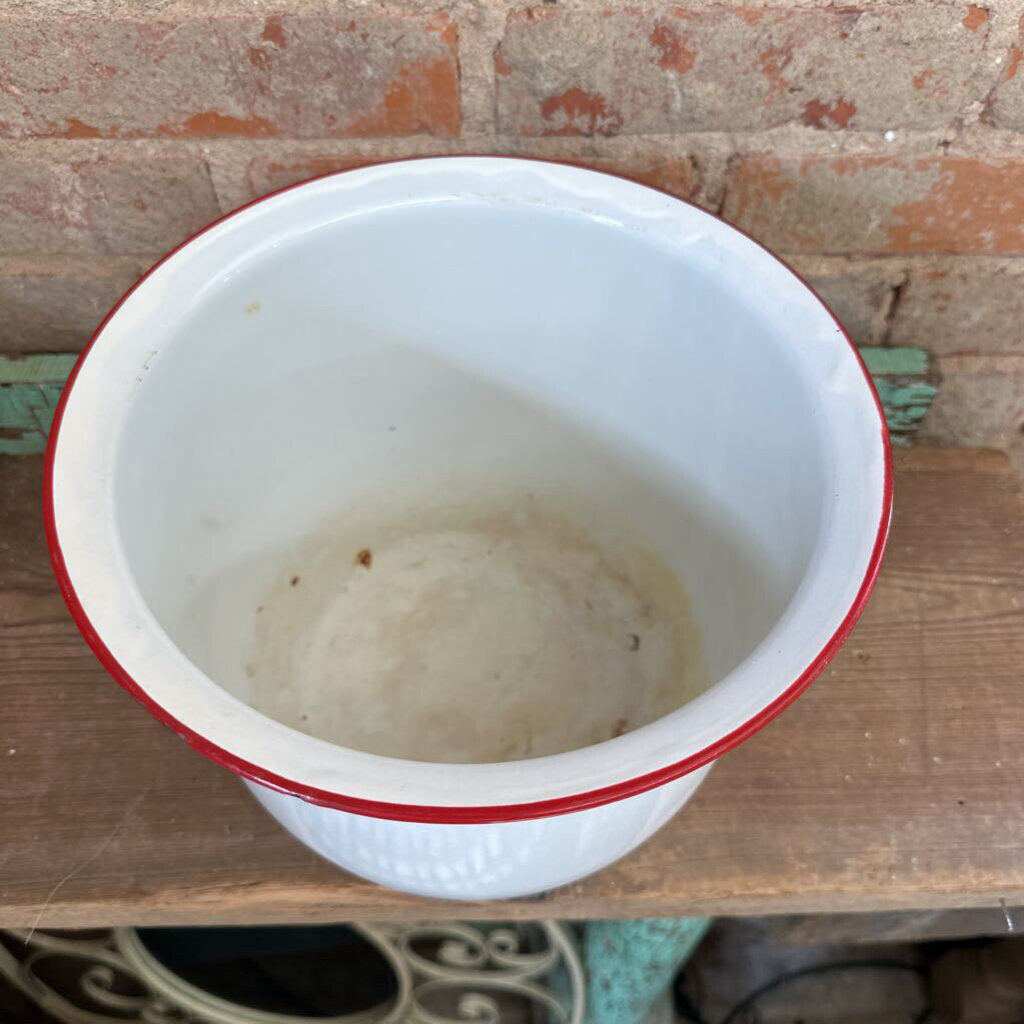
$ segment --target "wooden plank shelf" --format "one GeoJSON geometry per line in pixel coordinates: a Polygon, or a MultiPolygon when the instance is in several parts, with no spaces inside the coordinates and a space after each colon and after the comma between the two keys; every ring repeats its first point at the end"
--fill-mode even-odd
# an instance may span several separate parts
{"type": "Polygon", "coordinates": [[[873,599],[842,654],[791,710],[717,765],[692,803],[642,849],[592,878],[537,898],[498,904],[440,903],[394,893],[347,875],[304,849],[267,817],[233,776],[204,759],[153,720],[104,674],[69,621],[51,576],[40,525],[40,460],[33,457],[0,459],[0,927],[84,927],[118,924],[212,924],[439,918],[570,918],[830,912],[1021,905],[1024,900],[1024,522],[1015,478],[1003,456],[994,452],[912,449],[898,453],[895,521],[886,562],[873,599]]]}

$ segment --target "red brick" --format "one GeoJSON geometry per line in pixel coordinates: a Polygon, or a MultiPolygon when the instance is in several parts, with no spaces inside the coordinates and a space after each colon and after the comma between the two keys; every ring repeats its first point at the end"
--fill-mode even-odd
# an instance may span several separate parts
{"type": "Polygon", "coordinates": [[[248,166],[248,180],[252,198],[254,198],[304,180],[373,163],[386,158],[380,157],[321,154],[312,155],[267,157],[255,156],[248,166]]]}
{"type": "Polygon", "coordinates": [[[947,356],[938,359],[938,368],[942,378],[935,400],[921,428],[921,439],[927,443],[1019,449],[1021,432],[1024,427],[1024,366],[1019,357],[986,358],[947,356]]]}
{"type": "MultiPolygon", "coordinates": [[[[535,153],[541,158],[578,164],[621,175],[684,198],[692,196],[697,186],[697,176],[692,162],[686,157],[666,154],[662,148],[653,146],[640,146],[623,155],[578,154],[571,149],[551,150],[546,146],[544,152],[535,153]]],[[[321,175],[365,165],[388,158],[340,154],[308,154],[268,157],[259,155],[254,157],[248,166],[248,178],[252,197],[259,196],[293,183],[321,175]]]]}
{"type": "Polygon", "coordinates": [[[140,265],[115,267],[105,272],[82,268],[34,268],[21,272],[0,269],[0,350],[13,353],[25,352],[72,351],[81,348],[107,311],[144,269],[140,265]]]}
{"type": "Polygon", "coordinates": [[[456,28],[446,15],[387,15],[357,13],[355,17],[339,13],[258,17],[191,16],[176,20],[156,16],[116,19],[65,17],[0,19],[0,134],[15,137],[324,137],[391,136],[423,133],[450,137],[459,133],[460,115],[456,28]]]}
{"type": "Polygon", "coordinates": [[[897,287],[904,280],[904,273],[885,261],[820,260],[813,257],[802,259],[798,257],[790,260],[793,268],[800,273],[837,317],[854,342],[860,344],[878,344],[884,336],[887,326],[887,316],[897,287]]]}
{"type": "Polygon", "coordinates": [[[848,277],[837,278],[828,276],[808,278],[808,282],[838,319],[852,340],[858,344],[871,344],[877,342],[883,332],[882,324],[885,305],[892,291],[883,283],[848,277]]]}
{"type": "Polygon", "coordinates": [[[665,8],[659,11],[564,11],[547,5],[512,13],[495,57],[499,126],[502,131],[527,135],[607,135],[704,130],[755,130],[793,123],[824,129],[932,128],[947,125],[970,98],[970,80],[989,31],[985,9],[966,4],[959,6],[926,5],[876,8],[665,8]]]}
{"type": "Polygon", "coordinates": [[[987,113],[987,119],[997,126],[1024,131],[1024,16],[1022,16],[1017,37],[1011,44],[1003,60],[1003,68],[999,81],[992,95],[987,113]]]}
{"type": "Polygon", "coordinates": [[[104,252],[129,254],[165,251],[220,214],[207,167],[198,156],[182,155],[165,157],[110,158],[65,162],[40,156],[32,159],[0,158],[0,235],[5,255],[104,252]]]}
{"type": "Polygon", "coordinates": [[[590,157],[579,162],[600,170],[622,175],[650,186],[683,198],[692,198],[697,186],[697,174],[691,161],[687,158],[663,156],[655,152],[644,151],[625,157],[590,157]]]}
{"type": "Polygon", "coordinates": [[[891,254],[916,253],[1024,253],[1024,159],[986,160],[965,157],[861,156],[817,156],[783,159],[768,155],[742,157],[732,164],[726,189],[724,216],[771,247],[784,252],[891,254]]]}
{"type": "Polygon", "coordinates": [[[958,261],[956,266],[933,266],[912,272],[896,306],[891,327],[891,341],[895,344],[925,347],[941,355],[969,353],[985,354],[1024,353],[1024,263],[1023,259],[1014,261],[958,261]]]}

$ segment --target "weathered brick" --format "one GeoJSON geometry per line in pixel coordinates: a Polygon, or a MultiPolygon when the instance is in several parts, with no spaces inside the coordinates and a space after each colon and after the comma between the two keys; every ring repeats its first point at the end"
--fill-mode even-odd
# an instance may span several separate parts
{"type": "Polygon", "coordinates": [[[939,354],[970,353],[1024,353],[1024,259],[994,266],[978,265],[977,261],[969,261],[964,266],[926,268],[912,272],[896,306],[891,327],[891,339],[895,344],[925,347],[939,354]]]}
{"type": "Polygon", "coordinates": [[[1005,357],[1001,359],[955,356],[939,358],[939,369],[943,379],[936,398],[921,428],[922,440],[931,443],[1006,448],[1019,446],[1024,420],[1024,362],[1018,357],[1005,357]]]}
{"type": "Polygon", "coordinates": [[[1004,58],[1002,74],[990,100],[987,118],[996,126],[1019,130],[1024,130],[1024,15],[1019,22],[1019,32],[1004,58]]]}
{"type": "Polygon", "coordinates": [[[781,159],[767,154],[735,159],[728,178],[724,216],[771,247],[784,252],[891,254],[916,253],[977,253],[1014,254],[1024,252],[1024,160],[931,156],[816,156],[781,159]]]}
{"type": "Polygon", "coordinates": [[[926,4],[875,8],[833,7],[802,9],[753,7],[608,11],[563,11],[548,4],[512,13],[495,57],[499,128],[524,135],[602,135],[702,130],[759,130],[793,122],[823,129],[935,128],[948,124],[969,97],[970,81],[988,31],[988,10],[974,5],[951,6],[926,4]]]}
{"type": "Polygon", "coordinates": [[[128,288],[144,268],[140,265],[116,267],[105,273],[92,271],[88,268],[55,267],[48,271],[39,267],[21,273],[0,269],[0,350],[13,353],[25,352],[73,351],[81,348],[107,311],[128,288]]]}
{"type": "MultiPolygon", "coordinates": [[[[551,150],[547,147],[533,154],[540,158],[572,163],[622,175],[683,198],[689,198],[696,189],[697,177],[694,166],[688,158],[665,153],[662,147],[642,146],[620,155],[578,154],[571,150],[551,150]]],[[[268,157],[260,155],[254,157],[248,166],[248,180],[254,197],[302,180],[375,162],[373,157],[342,154],[308,154],[268,157]]]]}
{"type": "Polygon", "coordinates": [[[0,21],[0,134],[15,137],[322,137],[389,136],[421,133],[452,137],[459,132],[460,117],[456,27],[446,15],[344,14],[340,12],[259,17],[187,16],[174,20],[156,15],[106,19],[86,17],[6,18],[0,21]]]}
{"type": "Polygon", "coordinates": [[[573,162],[630,178],[639,182],[683,198],[691,198],[697,186],[697,175],[693,163],[685,157],[662,156],[655,150],[642,150],[625,157],[607,156],[589,156],[573,162]]]}
{"type": "Polygon", "coordinates": [[[886,321],[896,287],[903,282],[903,272],[888,265],[878,266],[871,262],[860,264],[849,264],[833,267],[822,267],[814,265],[823,262],[814,260],[805,262],[795,258],[791,263],[834,313],[854,342],[860,344],[876,344],[881,341],[886,330],[886,321]]]}
{"type": "MultiPolygon", "coordinates": [[[[363,166],[377,162],[375,158],[368,156],[334,155],[329,154],[305,154],[297,156],[255,156],[249,163],[247,175],[252,197],[257,197],[295,183],[319,176],[363,166]]],[[[379,157],[382,161],[388,157],[379,157]]]]}
{"type": "Polygon", "coordinates": [[[0,235],[4,255],[74,253],[101,251],[127,254],[160,252],[174,245],[220,214],[206,164],[196,155],[157,156],[117,157],[66,162],[40,155],[29,159],[0,157],[0,235]]]}

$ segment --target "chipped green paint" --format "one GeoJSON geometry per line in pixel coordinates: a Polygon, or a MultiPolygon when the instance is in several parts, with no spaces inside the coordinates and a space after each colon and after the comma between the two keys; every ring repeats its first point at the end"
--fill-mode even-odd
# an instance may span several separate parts
{"type": "MultiPolygon", "coordinates": [[[[55,407],[65,380],[77,357],[73,354],[47,354],[20,357],[0,356],[0,454],[22,455],[39,453],[43,450],[55,407]]],[[[937,376],[932,372],[929,354],[923,349],[863,347],[860,351],[877,387],[885,411],[894,444],[905,445],[926,414],[937,392],[937,376]]]]}
{"type": "Polygon", "coordinates": [[[876,347],[861,347],[860,351],[872,376],[889,376],[893,375],[914,376],[922,376],[929,373],[929,353],[922,349],[903,347],[886,348],[876,347]]]}
{"type": "Polygon", "coordinates": [[[906,446],[926,415],[937,393],[938,376],[932,371],[929,353],[923,349],[863,347],[860,351],[872,376],[886,415],[893,445],[906,446]]]}
{"type": "Polygon", "coordinates": [[[666,988],[703,939],[711,922],[711,918],[651,918],[647,919],[589,921],[585,927],[583,948],[587,990],[586,1007],[586,1024],[638,1024],[646,1018],[653,1002],[666,988]]]}
{"type": "Polygon", "coordinates": [[[54,383],[62,386],[79,355],[73,354],[52,354],[17,356],[0,356],[0,385],[54,383]]]}
{"type": "Polygon", "coordinates": [[[926,415],[937,392],[937,387],[925,383],[911,384],[900,386],[884,378],[876,378],[875,382],[885,411],[890,430],[903,432],[915,430],[926,415]]]}
{"type": "Polygon", "coordinates": [[[65,381],[77,358],[75,354],[47,354],[20,357],[0,356],[0,454],[15,455],[38,454],[43,450],[54,412],[65,381]]]}

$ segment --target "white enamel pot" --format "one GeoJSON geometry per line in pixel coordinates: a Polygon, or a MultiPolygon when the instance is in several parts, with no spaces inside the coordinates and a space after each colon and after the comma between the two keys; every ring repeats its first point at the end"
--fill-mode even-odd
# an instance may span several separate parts
{"type": "Polygon", "coordinates": [[[645,840],[690,798],[715,759],[751,735],[797,697],[835,654],[862,609],[879,567],[891,507],[891,469],[885,421],[864,365],[832,315],[794,273],[756,242],[692,205],[618,177],[539,161],[459,156],[388,163],[317,179],[259,200],[201,231],[151,269],[106,317],[74,370],[56,415],[48,452],[44,511],[55,572],[79,629],[114,679],[198,750],[243,777],[263,806],[300,840],[340,866],[400,890],[459,899],[511,897],[550,889],[606,866],[645,840]],[[687,584],[713,686],[663,717],[603,742],[542,757],[480,764],[403,761],[333,744],[277,722],[246,704],[241,625],[277,554],[355,496],[457,463],[463,472],[499,468],[516,444],[520,470],[573,478],[553,444],[508,430],[485,398],[496,389],[522,397],[658,477],[670,499],[622,506],[687,584]],[[431,389],[397,352],[462,373],[462,389],[431,389]],[[195,611],[198,593],[218,586],[216,623],[195,611]]]}

